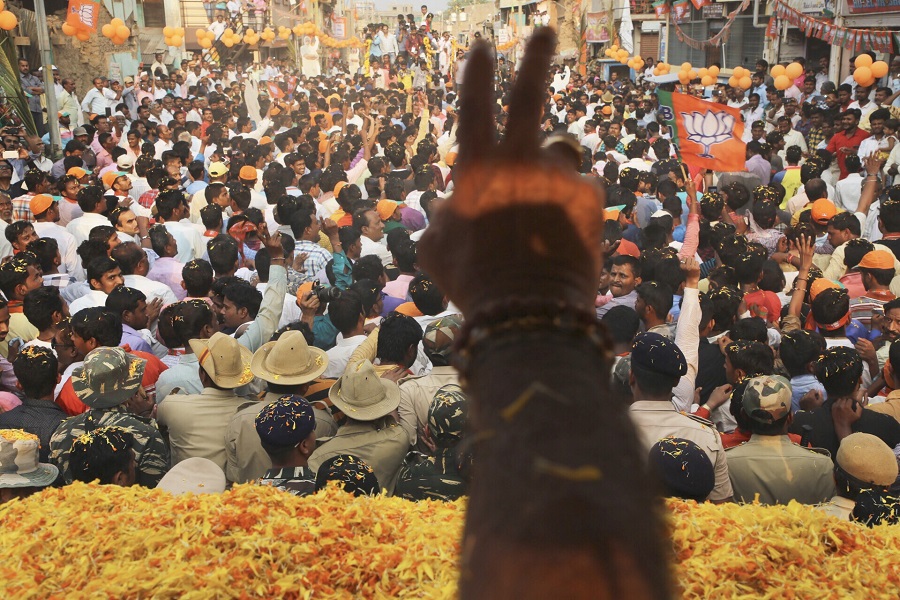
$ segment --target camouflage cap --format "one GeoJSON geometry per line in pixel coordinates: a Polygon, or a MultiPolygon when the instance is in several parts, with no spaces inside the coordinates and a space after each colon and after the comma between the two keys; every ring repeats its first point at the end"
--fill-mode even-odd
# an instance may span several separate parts
{"type": "Polygon", "coordinates": [[[466,397],[458,385],[450,384],[440,388],[435,394],[428,412],[428,427],[437,446],[446,448],[456,445],[462,438],[467,416],[467,408],[466,397]]]}
{"type": "Polygon", "coordinates": [[[108,408],[120,405],[134,396],[142,382],[146,361],[127,353],[121,348],[101,347],[93,350],[86,355],[83,366],[74,369],[71,379],[74,391],[80,401],[92,408],[108,408]]]}
{"type": "Polygon", "coordinates": [[[306,440],[315,429],[316,422],[313,410],[307,400],[298,395],[284,395],[264,407],[258,414],[255,420],[256,430],[262,442],[269,445],[281,447],[293,447],[306,440]]]}
{"type": "Polygon", "coordinates": [[[316,492],[324,488],[330,481],[337,481],[345,492],[353,493],[355,496],[380,494],[381,490],[377,477],[371,467],[363,459],[347,454],[342,454],[331,458],[320,465],[316,475],[316,492]]]}
{"type": "Polygon", "coordinates": [[[771,424],[784,418],[790,413],[792,391],[790,383],[782,376],[766,375],[752,378],[748,382],[742,397],[742,409],[746,415],[755,421],[762,424],[771,424]]]}
{"type": "Polygon", "coordinates": [[[434,321],[427,326],[424,333],[423,344],[426,354],[431,355],[436,354],[448,359],[451,352],[455,339],[460,333],[462,326],[462,316],[457,314],[443,317],[434,321]]]}
{"type": "Polygon", "coordinates": [[[39,463],[39,439],[36,435],[17,429],[0,429],[0,488],[46,487],[54,482],[58,475],[58,468],[51,464],[39,463]]]}

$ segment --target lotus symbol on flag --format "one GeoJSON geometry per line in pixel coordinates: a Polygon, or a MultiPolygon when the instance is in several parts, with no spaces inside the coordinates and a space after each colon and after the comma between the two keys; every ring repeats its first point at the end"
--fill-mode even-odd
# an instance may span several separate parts
{"type": "Polygon", "coordinates": [[[715,145],[729,140],[732,136],[736,119],[730,114],[723,112],[716,112],[710,111],[703,113],[702,112],[681,113],[683,124],[688,134],[687,139],[703,146],[703,152],[699,157],[708,158],[714,158],[710,153],[710,148],[715,145]]]}

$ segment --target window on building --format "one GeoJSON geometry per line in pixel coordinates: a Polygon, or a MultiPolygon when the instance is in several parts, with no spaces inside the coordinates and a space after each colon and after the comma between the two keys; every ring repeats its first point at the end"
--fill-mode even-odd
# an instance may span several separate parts
{"type": "Polygon", "coordinates": [[[144,27],[162,28],[166,26],[166,20],[163,0],[142,0],[144,23],[144,27]]]}

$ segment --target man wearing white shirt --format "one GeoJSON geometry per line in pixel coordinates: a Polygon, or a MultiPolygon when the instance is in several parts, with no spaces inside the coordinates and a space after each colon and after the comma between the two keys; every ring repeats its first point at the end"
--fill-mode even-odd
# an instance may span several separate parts
{"type": "Polygon", "coordinates": [[[855,100],[848,105],[847,110],[854,109],[854,108],[860,110],[861,114],[860,121],[864,119],[873,111],[878,108],[876,104],[870,100],[872,86],[866,87],[856,85],[854,92],[855,100]]]}
{"type": "Polygon", "coordinates": [[[206,244],[200,232],[189,224],[179,222],[189,215],[189,210],[184,201],[184,194],[179,190],[167,190],[160,193],[156,200],[156,204],[158,212],[157,221],[165,225],[166,229],[171,233],[176,242],[178,251],[175,257],[178,262],[186,263],[203,256],[206,250],[206,244]]]}
{"type": "MultiPolygon", "coordinates": [[[[792,146],[799,146],[803,155],[808,152],[807,144],[802,134],[798,131],[793,129],[790,117],[783,116],[779,118],[777,123],[779,132],[782,134],[785,149],[792,146]]],[[[778,155],[785,161],[785,150],[778,151],[778,155]]]]}
{"type": "Polygon", "coordinates": [[[84,118],[81,104],[77,98],[75,91],[76,87],[75,79],[69,78],[64,78],[61,83],[63,90],[58,96],[58,111],[61,113],[69,113],[71,120],[71,124],[75,127],[84,125],[84,118]]]}
{"type": "Polygon", "coordinates": [[[60,218],[59,207],[56,201],[48,195],[40,194],[33,197],[30,203],[30,208],[34,218],[33,226],[36,234],[42,238],[53,238],[57,243],[61,259],[59,272],[73,274],[79,271],[80,262],[76,251],[77,247],[74,236],[57,224],[60,218]]]}
{"type": "Polygon", "coordinates": [[[154,61],[151,67],[151,72],[157,77],[157,71],[161,71],[164,77],[169,75],[168,69],[163,62],[164,53],[156,53],[154,56],[154,61]]]}
{"type": "Polygon", "coordinates": [[[93,86],[85,95],[81,104],[81,110],[90,115],[98,115],[105,114],[106,109],[109,105],[110,96],[115,99],[115,94],[107,90],[105,79],[100,77],[93,78],[93,86]]]}
{"type": "Polygon", "coordinates": [[[160,139],[154,144],[155,150],[155,157],[157,160],[161,160],[163,152],[171,150],[173,146],[171,130],[164,124],[157,125],[157,133],[160,139]]]}
{"type": "Polygon", "coordinates": [[[849,174],[843,179],[838,181],[835,186],[835,195],[834,202],[836,206],[851,212],[856,212],[859,203],[863,182],[860,172],[861,168],[861,163],[860,156],[856,154],[850,154],[845,159],[845,165],[849,174]]]}
{"type": "Polygon", "coordinates": [[[149,271],[150,267],[146,252],[134,242],[127,242],[117,246],[112,252],[112,257],[118,264],[122,272],[125,286],[139,290],[145,295],[148,303],[159,298],[164,306],[178,301],[173,291],[165,284],[148,279],[146,275],[149,271]]]}
{"type": "Polygon", "coordinates": [[[342,294],[339,298],[330,302],[328,316],[332,323],[340,332],[336,339],[336,345],[327,351],[328,359],[328,366],[322,377],[337,378],[343,374],[351,355],[366,338],[364,326],[365,320],[362,303],[358,296],[354,294],[342,294]]]}
{"type": "Polygon", "coordinates": [[[110,220],[101,213],[106,210],[106,201],[101,186],[89,186],[78,191],[78,204],[84,214],[68,223],[66,230],[75,238],[76,247],[89,238],[90,232],[94,227],[101,225],[110,226],[110,220]]]}
{"type": "Polygon", "coordinates": [[[392,265],[393,259],[392,255],[383,242],[384,238],[384,224],[377,212],[373,208],[360,213],[355,214],[353,219],[355,227],[360,228],[361,236],[360,240],[362,245],[361,256],[373,255],[378,256],[384,266],[392,265]]]}

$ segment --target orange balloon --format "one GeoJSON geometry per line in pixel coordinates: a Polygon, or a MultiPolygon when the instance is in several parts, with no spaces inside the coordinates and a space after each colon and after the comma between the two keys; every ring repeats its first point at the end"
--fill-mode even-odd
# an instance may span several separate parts
{"type": "Polygon", "coordinates": [[[206,31],[205,29],[199,28],[195,30],[195,34],[198,39],[199,40],[205,37],[206,31]]]}
{"type": "Polygon", "coordinates": [[[741,77],[739,83],[740,87],[744,90],[746,90],[750,88],[752,84],[751,78],[750,77],[745,75],[746,76],[741,77]]]}
{"type": "Polygon", "coordinates": [[[729,78],[728,83],[729,86],[735,88],[739,86],[739,83],[740,79],[736,76],[734,75],[729,78]]]}
{"type": "Polygon", "coordinates": [[[0,0],[0,11],[4,10],[5,8],[5,2],[2,0],[0,0]]]}
{"type": "Polygon", "coordinates": [[[118,27],[126,25],[125,24],[123,20],[119,18],[112,18],[111,23],[114,27],[118,27]]]}
{"type": "Polygon", "coordinates": [[[867,86],[871,84],[865,83],[874,79],[874,77],[871,68],[867,66],[862,66],[857,68],[854,72],[853,76],[855,81],[860,85],[867,86]]]}
{"type": "Polygon", "coordinates": [[[793,80],[796,79],[802,75],[804,71],[803,66],[798,63],[794,62],[789,64],[786,68],[786,73],[789,78],[793,80]]]}
{"type": "Polygon", "coordinates": [[[64,23],[61,28],[63,33],[68,36],[72,36],[76,34],[77,30],[68,23],[64,23]]]}
{"type": "Polygon", "coordinates": [[[116,28],[116,36],[123,40],[123,41],[129,37],[131,33],[129,28],[123,25],[116,28]]]}
{"type": "Polygon", "coordinates": [[[212,42],[208,39],[204,37],[199,42],[199,44],[202,48],[207,49],[211,47],[212,46],[212,42]]]}
{"type": "Polygon", "coordinates": [[[691,63],[687,62],[686,62],[681,65],[681,71],[690,72],[692,68],[692,67],[691,63]]]}
{"type": "Polygon", "coordinates": [[[90,32],[86,31],[78,31],[75,36],[78,40],[82,41],[86,41],[91,38],[90,37],[90,32]]]}
{"type": "Polygon", "coordinates": [[[16,27],[18,23],[17,17],[12,12],[4,10],[5,11],[0,12],[0,28],[6,31],[10,31],[16,27]]]}
{"type": "Polygon", "coordinates": [[[101,31],[102,35],[108,38],[112,38],[115,34],[115,28],[110,24],[106,24],[101,27],[101,31]]]}
{"type": "Polygon", "coordinates": [[[790,79],[787,75],[780,75],[775,78],[774,84],[777,90],[785,90],[789,88],[792,83],[790,79]]]}
{"type": "Polygon", "coordinates": [[[183,41],[183,37],[179,35],[174,35],[170,40],[170,41],[169,45],[175,47],[179,47],[182,45],[183,41]]]}
{"type": "Polygon", "coordinates": [[[708,68],[708,74],[714,77],[718,76],[720,72],[720,67],[714,65],[708,68]]]}
{"type": "Polygon", "coordinates": [[[870,67],[873,63],[872,57],[867,54],[861,54],[855,58],[854,64],[857,68],[870,67]]]}
{"type": "Polygon", "coordinates": [[[882,61],[877,61],[872,64],[870,68],[872,73],[875,78],[879,79],[887,75],[889,68],[886,62],[882,61]]]}
{"type": "Polygon", "coordinates": [[[708,75],[701,77],[701,84],[706,87],[711,86],[716,82],[715,78],[709,75],[708,75]]]}
{"type": "Polygon", "coordinates": [[[685,71],[680,71],[678,74],[678,78],[680,82],[680,83],[685,84],[689,83],[690,79],[689,73],[685,71]]]}
{"type": "Polygon", "coordinates": [[[786,76],[786,68],[781,65],[774,65],[771,70],[771,76],[776,79],[780,76],[786,76]]]}
{"type": "Polygon", "coordinates": [[[163,33],[164,37],[166,37],[170,38],[174,35],[175,31],[174,28],[170,27],[171,26],[167,26],[163,28],[163,33]]]}
{"type": "Polygon", "coordinates": [[[696,70],[691,69],[689,72],[689,76],[690,80],[693,80],[698,78],[698,74],[696,70]]]}
{"type": "Polygon", "coordinates": [[[708,68],[701,68],[697,70],[697,74],[701,79],[706,76],[707,76],[708,72],[708,68]]]}
{"type": "Polygon", "coordinates": [[[738,66],[733,69],[733,75],[739,79],[746,75],[745,74],[743,67],[738,66]]]}

